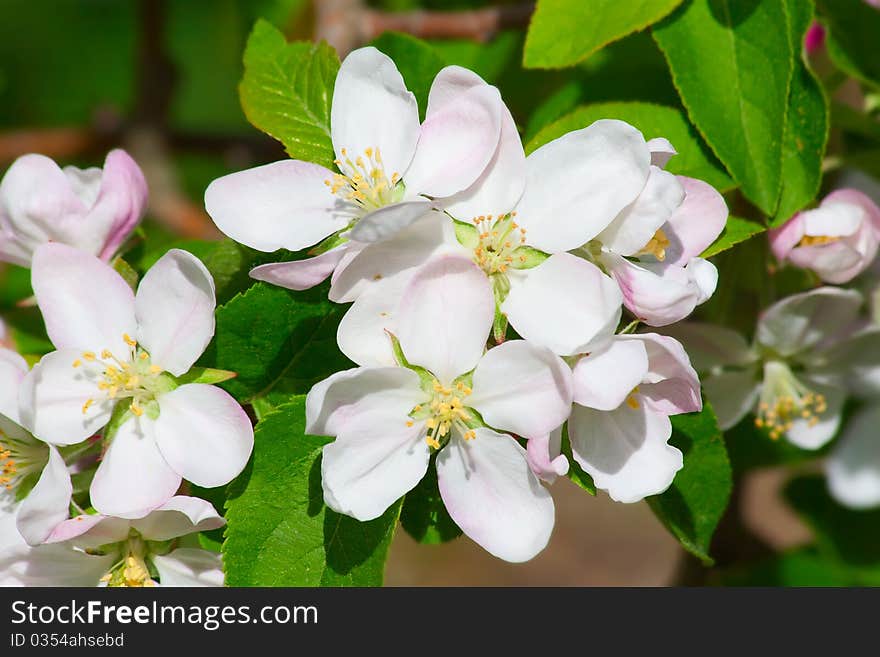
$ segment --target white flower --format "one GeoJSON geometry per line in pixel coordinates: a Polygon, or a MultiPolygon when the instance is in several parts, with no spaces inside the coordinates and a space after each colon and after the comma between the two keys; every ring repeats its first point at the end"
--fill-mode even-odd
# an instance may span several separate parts
{"type": "Polygon", "coordinates": [[[451,516],[467,535],[493,554],[509,561],[525,561],[545,547],[553,525],[553,501],[529,468],[525,450],[512,437],[489,426],[526,437],[544,435],[564,421],[571,403],[570,371],[557,355],[521,340],[510,341],[483,354],[493,319],[494,300],[485,274],[469,260],[446,255],[421,268],[405,290],[396,320],[401,356],[422,375],[408,367],[363,367],[338,373],[313,387],[307,398],[307,432],[337,438],[323,450],[322,472],[325,501],[331,508],[361,520],[376,518],[420,481],[428,468],[432,450],[438,451],[436,462],[440,493],[451,516]]]}
{"type": "Polygon", "coordinates": [[[880,506],[880,434],[877,429],[880,424],[880,406],[872,404],[858,411],[850,420],[827,460],[825,465],[828,487],[831,494],[840,504],[855,509],[866,509],[880,506]]]}
{"type": "Polygon", "coordinates": [[[46,547],[72,550],[79,555],[77,566],[90,560],[91,586],[102,584],[113,587],[132,587],[155,586],[154,574],[158,575],[161,586],[222,586],[224,578],[219,554],[200,549],[186,548],[173,549],[169,542],[181,536],[222,527],[226,523],[208,502],[199,498],[175,496],[142,518],[133,520],[97,515],[79,515],[60,523],[46,540],[46,545],[36,548],[31,554],[38,557],[46,547]],[[101,571],[94,577],[94,571],[98,565],[93,554],[100,558],[101,571]]]}
{"type": "Polygon", "coordinates": [[[340,268],[368,242],[384,239],[429,213],[433,199],[453,196],[473,183],[491,159],[499,139],[501,99],[496,88],[483,84],[462,93],[446,79],[455,77],[459,67],[448,67],[439,72],[430,91],[425,121],[420,127],[417,105],[391,58],[368,46],[354,51],[345,58],[336,79],[332,103],[330,133],[340,174],[313,163],[287,160],[228,175],[212,182],[205,194],[206,208],[218,227],[228,236],[255,249],[270,252],[282,248],[295,251],[310,247],[325,239],[318,256],[307,260],[261,266],[251,273],[256,278],[299,290],[315,285],[340,268]]]}
{"type": "Polygon", "coordinates": [[[738,333],[726,328],[698,323],[684,323],[668,331],[684,343],[698,372],[702,374],[703,390],[711,403],[723,430],[733,427],[752,410],[756,415],[755,424],[775,440],[784,435],[794,444],[805,449],[818,449],[832,439],[839,427],[842,407],[848,388],[855,394],[874,393],[880,388],[880,329],[859,329],[858,314],[864,299],[856,291],[824,287],[783,299],[764,311],[759,319],[752,348],[738,333]]]}
{"type": "Polygon", "coordinates": [[[147,187],[141,170],[126,152],[114,149],[107,156],[103,168],[80,169],[69,166],[62,169],[48,157],[35,154],[24,155],[15,161],[0,181],[0,259],[29,268],[34,249],[50,241],[67,244],[109,260],[142,218],[147,200],[147,187]]]}
{"type": "Polygon", "coordinates": [[[43,357],[23,381],[20,399],[22,424],[43,440],[54,445],[74,445],[110,426],[107,449],[91,485],[91,502],[99,512],[122,517],[138,517],[173,497],[183,477],[206,488],[226,484],[244,468],[253,448],[253,429],[244,411],[226,392],[217,387],[196,383],[178,384],[176,378],[188,372],[211,339],[214,329],[214,289],[212,277],[198,259],[184,251],[170,250],[145,275],[136,294],[112,268],[94,257],[60,243],[41,246],[34,255],[31,280],[51,340],[58,350],[43,357]]]}

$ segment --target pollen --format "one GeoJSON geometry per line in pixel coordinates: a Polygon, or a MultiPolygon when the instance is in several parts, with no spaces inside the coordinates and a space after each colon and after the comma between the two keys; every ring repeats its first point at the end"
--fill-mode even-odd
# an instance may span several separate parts
{"type": "Polygon", "coordinates": [[[666,256],[666,251],[670,245],[670,240],[662,229],[658,229],[654,235],[637,255],[652,255],[659,261],[664,261],[666,256]]]}
{"type": "Polygon", "coordinates": [[[785,364],[775,361],[765,363],[764,374],[764,381],[754,423],[756,427],[765,430],[772,440],[777,440],[794,427],[795,422],[805,422],[810,427],[816,426],[828,408],[827,401],[824,395],[812,391],[799,381],[785,364]]]}
{"type": "Polygon", "coordinates": [[[342,158],[334,161],[341,173],[333,174],[333,178],[323,181],[331,193],[338,196],[353,208],[355,215],[361,215],[393,203],[395,199],[395,189],[400,180],[400,173],[394,172],[388,177],[383,165],[379,148],[367,147],[362,156],[357,156],[352,160],[344,148],[340,152],[342,158]]]}
{"type": "Polygon", "coordinates": [[[527,259],[516,251],[526,243],[525,230],[520,228],[513,220],[514,213],[509,213],[493,219],[493,215],[480,215],[472,220],[478,231],[478,242],[473,251],[473,260],[489,276],[505,274],[514,263],[524,263],[527,259]]]}
{"type": "Polygon", "coordinates": [[[799,241],[797,246],[817,246],[832,243],[840,240],[842,238],[835,236],[827,236],[823,235],[815,236],[806,235],[799,241]]]}
{"type": "MultiPolygon", "coordinates": [[[[464,401],[472,392],[470,387],[460,381],[451,386],[445,386],[435,379],[432,384],[433,396],[428,404],[415,406],[410,416],[416,419],[422,419],[427,430],[426,441],[428,445],[434,449],[439,449],[455,427],[466,440],[473,439],[475,435],[466,424],[472,420],[472,416],[466,406],[464,401]]],[[[408,422],[406,426],[413,426],[413,422],[408,422]]]]}

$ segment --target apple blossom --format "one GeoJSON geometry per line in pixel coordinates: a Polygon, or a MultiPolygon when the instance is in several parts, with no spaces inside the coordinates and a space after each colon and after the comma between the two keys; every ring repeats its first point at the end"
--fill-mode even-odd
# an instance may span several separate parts
{"type": "Polygon", "coordinates": [[[818,449],[833,438],[840,424],[842,408],[848,389],[855,394],[872,393],[878,389],[877,374],[880,358],[880,329],[862,328],[857,318],[863,299],[857,291],[823,287],[783,299],[764,311],[759,319],[753,345],[749,346],[741,335],[728,328],[700,323],[684,323],[668,331],[684,343],[697,371],[702,374],[703,390],[711,403],[723,430],[733,427],[751,411],[755,413],[755,425],[768,432],[773,440],[785,435],[791,443],[805,449],[818,449]]]}
{"type": "Polygon", "coordinates": [[[105,452],[91,485],[91,502],[100,513],[135,518],[167,501],[177,490],[183,477],[201,486],[214,487],[227,483],[245,467],[253,447],[253,428],[242,408],[224,391],[212,385],[181,380],[207,346],[214,332],[214,286],[211,276],[199,260],[185,251],[169,250],[143,277],[136,295],[118,273],[95,257],[62,244],[47,244],[35,251],[32,272],[32,285],[50,337],[57,350],[43,357],[24,379],[20,396],[21,423],[42,440],[57,446],[74,445],[103,430],[105,452]]]}
{"type": "Polygon", "coordinates": [[[880,438],[876,429],[880,424],[880,406],[872,404],[860,410],[850,419],[845,429],[826,460],[825,469],[829,492],[841,505],[856,509],[866,509],[880,506],[880,438]]]}
{"type": "Polygon", "coordinates": [[[817,208],[800,212],[779,228],[770,231],[770,242],[774,255],[781,261],[787,260],[796,266],[812,270],[825,282],[839,284],[848,282],[861,273],[874,261],[880,242],[880,208],[866,195],[856,189],[840,189],[828,195],[817,208]]]}
{"type": "Polygon", "coordinates": [[[420,125],[416,98],[408,91],[393,61],[375,48],[364,47],[347,55],[336,78],[330,120],[330,132],[339,173],[309,162],[286,160],[225,176],[212,182],[204,193],[207,211],[223,233],[250,247],[269,252],[282,248],[297,251],[320,243],[311,259],[260,266],[251,273],[256,278],[299,290],[313,286],[347,264],[364,247],[364,243],[380,240],[412,224],[431,210],[434,199],[451,197],[467,188],[482,173],[497,147],[500,128],[500,97],[496,88],[483,84],[462,92],[447,80],[456,76],[459,67],[449,66],[438,73],[431,87],[425,121],[420,125]]]}
{"type": "Polygon", "coordinates": [[[545,547],[553,526],[554,502],[531,471],[525,451],[511,435],[494,430],[509,431],[524,437],[545,435],[565,420],[571,401],[570,372],[563,361],[548,350],[516,339],[483,353],[493,320],[494,302],[491,288],[483,272],[470,259],[443,255],[421,268],[408,284],[397,312],[398,366],[357,368],[340,372],[315,385],[306,398],[308,433],[337,437],[323,450],[322,475],[325,502],[334,510],[366,521],[377,517],[421,480],[435,451],[440,494],[450,514],[466,534],[491,553],[509,561],[528,560],[545,547]]]}
{"type": "Polygon", "coordinates": [[[109,261],[143,216],[147,200],[147,186],[140,168],[126,152],[116,149],[107,155],[103,168],[80,169],[70,166],[61,168],[49,158],[36,154],[23,155],[13,163],[0,182],[0,260],[29,267],[33,253],[42,243],[58,242],[70,245],[109,261]]]}

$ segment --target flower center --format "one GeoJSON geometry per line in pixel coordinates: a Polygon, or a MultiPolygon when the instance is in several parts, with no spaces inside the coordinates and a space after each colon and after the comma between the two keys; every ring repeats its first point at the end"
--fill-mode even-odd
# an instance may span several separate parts
{"type": "Polygon", "coordinates": [[[451,387],[444,386],[435,379],[433,383],[433,395],[431,401],[426,405],[419,405],[414,408],[410,416],[416,419],[407,422],[407,426],[413,426],[416,420],[424,421],[427,432],[426,441],[429,446],[435,449],[440,449],[442,441],[446,439],[453,427],[459,428],[465,440],[475,439],[475,432],[466,425],[473,418],[462,401],[472,393],[472,389],[460,381],[451,387]]]}
{"type": "Polygon", "coordinates": [[[514,219],[517,213],[513,212],[493,219],[493,215],[481,216],[472,219],[478,231],[478,241],[473,250],[473,260],[489,276],[506,273],[509,267],[516,267],[526,262],[526,255],[516,252],[526,241],[526,230],[518,226],[514,219]]]}
{"type": "Polygon", "coordinates": [[[101,352],[100,357],[93,352],[85,352],[71,364],[75,368],[81,368],[87,376],[93,379],[100,394],[97,398],[90,398],[83,404],[82,411],[85,415],[96,399],[117,400],[130,400],[129,410],[137,416],[143,415],[145,404],[154,400],[161,387],[162,368],[151,363],[150,355],[144,350],[139,348],[137,342],[125,333],[123,339],[129,347],[129,353],[124,357],[118,357],[106,349],[101,352]]]}
{"type": "Polygon", "coordinates": [[[399,200],[397,192],[400,174],[395,171],[389,179],[385,172],[379,148],[366,148],[362,156],[357,156],[353,161],[348,155],[346,149],[341,149],[342,159],[336,159],[335,163],[342,173],[333,174],[333,178],[324,181],[332,193],[350,205],[357,215],[362,215],[395,202],[399,200]]]}
{"type": "Polygon", "coordinates": [[[125,556],[104,575],[100,581],[106,583],[108,587],[153,587],[157,584],[152,578],[145,559],[147,550],[147,546],[143,540],[136,532],[132,531],[131,536],[122,546],[122,552],[125,556]]]}
{"type": "Polygon", "coordinates": [[[665,260],[666,250],[670,246],[670,241],[662,229],[658,229],[651,239],[637,255],[651,255],[661,262],[665,260]]]}
{"type": "Polygon", "coordinates": [[[769,361],[764,366],[764,378],[755,426],[767,430],[771,439],[776,440],[784,433],[791,429],[795,420],[803,419],[812,427],[818,423],[822,414],[827,410],[827,402],[822,394],[815,393],[800,382],[786,365],[778,361],[769,361]]]}
{"type": "Polygon", "coordinates": [[[33,438],[26,432],[16,432],[17,435],[11,435],[0,426],[0,487],[11,492],[29,475],[36,472],[40,472],[48,461],[48,447],[43,443],[33,438]]]}
{"type": "Polygon", "coordinates": [[[625,400],[627,405],[634,410],[637,410],[640,406],[637,396],[640,387],[636,386],[630,393],[625,400]]]}
{"type": "Polygon", "coordinates": [[[805,235],[798,243],[798,247],[807,246],[814,246],[827,244],[835,242],[841,239],[839,236],[827,236],[823,235],[815,236],[805,235]]]}

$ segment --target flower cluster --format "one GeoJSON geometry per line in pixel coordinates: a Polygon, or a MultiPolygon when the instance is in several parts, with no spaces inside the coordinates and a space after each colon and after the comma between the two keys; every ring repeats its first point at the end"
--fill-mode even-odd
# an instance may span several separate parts
{"type": "Polygon", "coordinates": [[[139,169],[124,151],[112,151],[103,169],[60,169],[45,157],[29,154],[11,166],[0,186],[3,256],[30,269],[35,300],[55,349],[32,367],[6,343],[0,353],[0,584],[141,586],[164,585],[222,585],[223,575],[218,554],[179,543],[179,537],[222,526],[224,521],[207,501],[179,494],[185,480],[206,488],[226,484],[245,467],[253,447],[253,428],[242,408],[224,391],[208,383],[221,379],[194,366],[214,334],[214,280],[201,262],[187,251],[169,250],[142,278],[136,292],[108,262],[142,217],[147,191],[139,169]]]}
{"type": "Polygon", "coordinates": [[[362,48],[345,58],[335,83],[330,125],[337,170],[289,159],[215,179],[206,192],[206,208],[218,227],[231,238],[260,251],[310,249],[311,258],[261,265],[250,272],[254,278],[297,291],[330,279],[329,299],[352,304],[338,328],[338,346],[358,367],[337,373],[314,386],[307,398],[307,431],[336,438],[324,450],[321,468],[326,505],[360,520],[375,519],[436,467],[440,494],[451,517],[467,535],[491,553],[509,561],[527,561],[546,546],[554,523],[554,503],[545,485],[570,468],[561,451],[565,426],[575,462],[617,501],[634,502],[667,489],[682,464],[682,453],[670,444],[671,415],[701,410],[700,383],[682,346],[673,337],[619,330],[623,307],[648,326],[666,326],[684,318],[713,294],[717,281],[716,267],[699,256],[723,230],[728,212],[722,196],[708,184],[663,170],[676,150],[662,135],[648,140],[633,126],[618,120],[601,120],[549,142],[526,157],[514,122],[497,89],[470,71],[454,65],[439,71],[431,87],[424,121],[392,60],[373,48],[362,48]]]}

